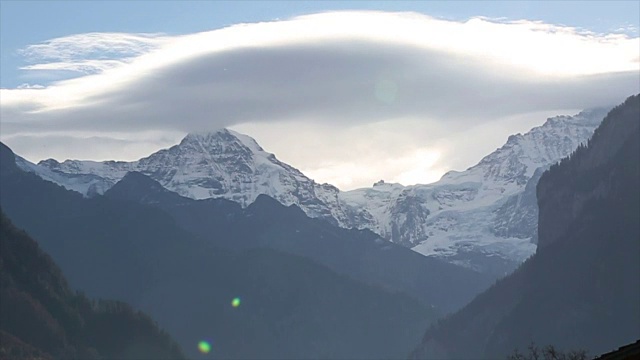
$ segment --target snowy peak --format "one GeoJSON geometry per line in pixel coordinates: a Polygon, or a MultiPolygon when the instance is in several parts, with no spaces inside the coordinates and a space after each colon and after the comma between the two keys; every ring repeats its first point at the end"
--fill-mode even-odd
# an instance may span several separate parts
{"type": "Polygon", "coordinates": [[[337,197],[339,190],[328,184],[317,184],[296,169],[278,160],[275,155],[267,152],[251,137],[226,129],[221,129],[216,131],[192,133],[185,136],[180,143],[134,162],[122,162],[108,161],[104,162],[69,160],[59,163],[54,160],[43,161],[38,165],[24,164],[23,168],[28,171],[38,173],[41,177],[88,196],[102,194],[113,186],[129,172],[136,171],[148,176],[166,188],[191,199],[224,198],[236,202],[245,207],[253,203],[259,195],[267,195],[288,206],[294,204],[300,206],[309,216],[324,218],[331,222],[347,227],[352,227],[353,223],[347,219],[353,216],[340,207],[337,197]]]}
{"type": "Polygon", "coordinates": [[[248,136],[224,128],[219,130],[211,132],[204,132],[190,133],[185,136],[179,145],[180,146],[191,146],[195,148],[199,147],[208,152],[237,152],[241,149],[249,151],[252,153],[264,153],[264,151],[257,143],[254,139],[248,136]]]}
{"type": "Polygon", "coordinates": [[[173,156],[190,158],[199,157],[203,164],[207,163],[211,166],[223,167],[230,164],[238,165],[233,170],[253,173],[270,168],[274,171],[284,170],[305,177],[298,170],[278,160],[273,153],[266,152],[252,137],[224,128],[213,132],[188,133],[179,144],[167,150],[163,150],[139,161],[142,163],[150,161],[159,154],[169,153],[173,156]]]}
{"type": "Polygon", "coordinates": [[[500,276],[514,268],[535,251],[537,221],[536,184],[541,175],[548,167],[569,155],[582,143],[586,142],[607,113],[607,109],[595,109],[582,112],[573,116],[557,116],[523,134],[516,134],[509,137],[505,144],[465,171],[449,171],[436,183],[403,187],[379,182],[370,188],[340,193],[342,203],[359,209],[369,223],[367,227],[390,241],[412,248],[418,252],[482,271],[491,271],[500,276]]]}
{"type": "Polygon", "coordinates": [[[175,162],[178,158],[186,165],[194,165],[201,167],[218,168],[219,170],[228,165],[236,165],[237,169],[242,172],[252,172],[256,154],[264,151],[257,145],[251,147],[247,146],[237,137],[227,129],[222,129],[214,132],[204,133],[191,133],[185,136],[179,144],[165,150],[162,150],[138,161],[145,166],[158,166],[160,161],[170,161],[175,162]]]}
{"type": "Polygon", "coordinates": [[[213,132],[188,134],[179,144],[167,149],[159,151],[137,162],[136,169],[158,181],[164,186],[184,196],[196,199],[223,197],[239,202],[243,206],[248,206],[260,193],[275,197],[281,189],[282,179],[290,176],[303,178],[308,181],[300,172],[277,160],[273,154],[265,152],[252,138],[226,129],[222,129],[213,132]]]}
{"type": "MultiPolygon", "coordinates": [[[[507,259],[516,260],[516,265],[534,252],[537,235],[537,206],[535,188],[541,174],[550,166],[569,155],[582,143],[586,143],[609,109],[593,109],[571,116],[559,116],[547,119],[545,123],[523,134],[511,135],[503,146],[485,157],[476,165],[462,172],[449,172],[439,181],[433,184],[412,187],[407,196],[417,197],[428,211],[427,216],[409,216],[410,223],[402,217],[392,225],[401,229],[399,242],[415,244],[414,250],[423,253],[453,258],[475,268],[473,258],[479,253],[494,254],[507,259]],[[461,260],[461,250],[474,253],[461,260]],[[423,224],[422,232],[415,224],[423,224]]],[[[416,212],[410,212],[402,215],[410,215],[416,212]]]]}
{"type": "Polygon", "coordinates": [[[559,116],[548,118],[544,124],[533,128],[524,134],[510,135],[505,144],[492,153],[486,156],[476,165],[463,172],[450,172],[444,175],[440,182],[452,182],[456,183],[472,174],[480,180],[487,181],[514,183],[523,186],[533,175],[537,168],[548,166],[558,161],[571,153],[582,143],[586,142],[609,110],[608,108],[597,108],[583,111],[573,116],[559,116]]]}

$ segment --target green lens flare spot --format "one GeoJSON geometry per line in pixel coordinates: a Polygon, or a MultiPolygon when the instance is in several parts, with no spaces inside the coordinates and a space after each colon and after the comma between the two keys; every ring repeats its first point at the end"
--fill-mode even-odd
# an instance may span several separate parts
{"type": "Polygon", "coordinates": [[[198,348],[201,353],[206,354],[210,352],[211,350],[211,346],[209,342],[205,341],[200,341],[198,344],[198,348]]]}
{"type": "Polygon", "coordinates": [[[241,302],[240,298],[238,297],[237,297],[232,300],[231,305],[235,308],[239,307],[241,302]]]}

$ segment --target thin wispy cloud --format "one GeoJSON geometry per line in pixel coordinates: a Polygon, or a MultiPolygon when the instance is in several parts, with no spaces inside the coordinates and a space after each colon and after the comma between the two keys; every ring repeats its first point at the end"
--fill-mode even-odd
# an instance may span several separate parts
{"type": "MultiPolygon", "coordinates": [[[[51,83],[46,88],[1,89],[2,137],[19,152],[33,159],[51,156],[105,158],[97,151],[45,153],[26,146],[24,136],[69,131],[91,133],[160,131],[173,134],[232,126],[257,138],[264,147],[298,167],[312,171],[320,181],[340,179],[338,185],[351,187],[369,184],[375,176],[406,182],[426,182],[452,167],[469,166],[470,158],[483,155],[466,141],[462,156],[449,150],[457,145],[444,140],[471,128],[486,129],[488,124],[501,124],[505,135],[523,130],[545,119],[524,117],[616,103],[640,89],[640,39],[618,34],[594,34],[573,28],[523,20],[507,22],[476,18],[463,22],[440,20],[419,14],[352,11],[306,15],[289,20],[237,25],[213,31],[177,36],[150,34],[80,34],[30,46],[22,52],[32,62],[24,69],[76,71],[87,75],[51,83]],[[367,179],[347,173],[354,154],[362,154],[359,164],[370,169],[367,179]],[[332,151],[314,148],[300,149],[295,139],[318,137],[317,146],[331,143],[332,151]],[[386,151],[377,152],[374,139],[385,138],[386,151]]],[[[148,154],[131,152],[129,159],[148,154]]],[[[479,140],[488,134],[478,133],[479,140]]]]}
{"type": "Polygon", "coordinates": [[[89,74],[98,73],[129,63],[136,57],[154,50],[167,43],[169,38],[159,34],[96,33],[88,33],[84,34],[77,34],[49,40],[39,44],[30,45],[18,52],[23,56],[28,64],[20,68],[23,70],[64,70],[89,74]]]}

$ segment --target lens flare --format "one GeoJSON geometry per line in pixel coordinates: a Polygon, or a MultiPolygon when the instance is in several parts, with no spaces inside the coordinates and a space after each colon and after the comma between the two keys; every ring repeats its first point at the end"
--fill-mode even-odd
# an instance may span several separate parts
{"type": "Polygon", "coordinates": [[[198,343],[198,348],[200,352],[204,354],[208,354],[211,350],[211,346],[209,342],[203,340],[198,343]]]}
{"type": "Polygon", "coordinates": [[[238,297],[237,297],[232,300],[231,305],[235,308],[239,307],[241,302],[240,298],[238,297]]]}

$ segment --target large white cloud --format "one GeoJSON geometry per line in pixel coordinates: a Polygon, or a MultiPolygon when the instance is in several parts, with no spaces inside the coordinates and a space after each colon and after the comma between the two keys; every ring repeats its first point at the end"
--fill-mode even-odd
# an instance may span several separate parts
{"type": "Polygon", "coordinates": [[[334,12],[304,16],[282,21],[238,25],[208,32],[173,37],[156,34],[81,34],[33,45],[22,52],[30,61],[26,69],[74,71],[83,75],[39,88],[2,89],[0,93],[2,140],[28,158],[137,158],[189,131],[211,130],[230,126],[254,136],[267,149],[321,181],[330,181],[343,188],[363,186],[381,178],[409,183],[431,181],[446,170],[468,166],[504,141],[508,134],[525,130],[544,121],[546,115],[594,106],[614,104],[640,89],[640,39],[625,36],[587,33],[571,28],[529,21],[499,22],[477,18],[465,22],[445,21],[414,13],[334,12]],[[122,141],[132,142],[137,134],[147,134],[138,146],[122,147],[122,141]],[[33,146],[36,141],[50,144],[47,149],[33,146]],[[96,143],[95,136],[103,140],[94,148],[80,145],[96,143]],[[109,151],[110,141],[120,152],[109,151]]]}

